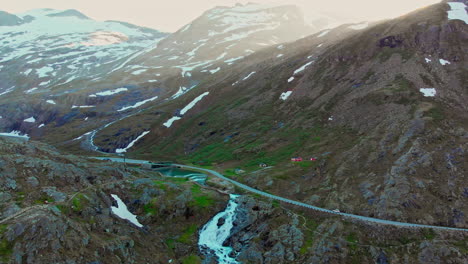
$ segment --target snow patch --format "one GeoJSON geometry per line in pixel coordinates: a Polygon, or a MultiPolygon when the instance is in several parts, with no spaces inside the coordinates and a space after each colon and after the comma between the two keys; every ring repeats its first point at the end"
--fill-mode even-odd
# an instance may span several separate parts
{"type": "Polygon", "coordinates": [[[440,64],[443,65],[452,64],[448,61],[443,59],[439,59],[440,64]]]}
{"type": "Polygon", "coordinates": [[[88,135],[92,134],[94,131],[90,132],[88,132],[72,140],[73,141],[79,140],[88,135]]]}
{"type": "Polygon", "coordinates": [[[44,66],[44,67],[37,69],[36,68],[36,72],[39,78],[47,77],[48,75],[48,73],[52,72],[54,69],[52,67],[48,66],[44,66]]]}
{"type": "Polygon", "coordinates": [[[180,30],[181,33],[186,31],[187,30],[191,27],[191,24],[187,24],[189,25],[184,26],[184,28],[182,28],[181,32],[180,30]]]}
{"type": "Polygon", "coordinates": [[[292,82],[295,78],[294,77],[290,77],[288,80],[288,83],[292,82]]]}
{"type": "Polygon", "coordinates": [[[217,72],[222,68],[219,67],[215,69],[208,71],[212,74],[213,74],[217,72]]]}
{"type": "Polygon", "coordinates": [[[296,70],[294,71],[293,75],[297,75],[296,74],[301,72],[307,68],[307,67],[313,63],[313,61],[312,61],[310,62],[309,62],[302,66],[296,70]]]}
{"type": "Polygon", "coordinates": [[[277,58],[279,58],[283,56],[285,55],[283,54],[279,54],[278,53],[277,58]]]}
{"type": "Polygon", "coordinates": [[[142,69],[134,71],[130,74],[134,75],[138,75],[142,73],[147,71],[147,69],[142,69]]]}
{"type": "Polygon", "coordinates": [[[145,101],[138,102],[131,106],[122,107],[121,109],[117,110],[118,112],[123,111],[134,108],[137,108],[147,103],[148,102],[150,102],[155,100],[159,97],[158,96],[154,96],[156,97],[153,97],[149,99],[143,100],[145,101]]]}
{"type": "Polygon", "coordinates": [[[171,97],[171,99],[175,99],[186,93],[198,85],[193,85],[192,87],[188,88],[181,86],[180,86],[178,91],[171,97]]]}
{"type": "Polygon", "coordinates": [[[24,92],[27,94],[29,94],[38,89],[39,88],[35,87],[30,89],[24,92]]]}
{"type": "Polygon", "coordinates": [[[224,61],[224,62],[229,64],[229,65],[235,62],[236,61],[244,58],[244,56],[239,56],[241,57],[232,58],[224,61]]]}
{"type": "Polygon", "coordinates": [[[83,106],[72,105],[71,109],[72,107],[72,109],[79,108],[93,108],[96,106],[88,105],[81,105],[83,106]]]}
{"type": "Polygon", "coordinates": [[[21,134],[21,131],[14,130],[9,133],[0,133],[0,136],[6,136],[22,138],[29,139],[29,136],[26,134],[21,134]]]}
{"type": "Polygon", "coordinates": [[[111,206],[111,209],[114,214],[123,219],[130,221],[130,222],[138,227],[143,227],[143,225],[138,222],[137,217],[137,216],[128,211],[128,208],[118,196],[114,194],[111,194],[112,198],[117,202],[117,207],[111,206]]]}
{"type": "Polygon", "coordinates": [[[223,58],[227,55],[227,52],[222,53],[220,56],[219,56],[215,59],[218,60],[219,60],[223,58]]]}
{"type": "Polygon", "coordinates": [[[209,93],[210,92],[205,92],[197,97],[191,102],[180,111],[181,115],[183,115],[188,111],[195,106],[195,104],[199,102],[199,101],[203,99],[203,97],[207,96],[209,93]]]}
{"type": "Polygon", "coordinates": [[[164,123],[163,122],[163,126],[167,126],[165,127],[170,128],[172,126],[173,122],[181,119],[181,117],[174,116],[164,123]]]}
{"type": "Polygon", "coordinates": [[[31,123],[35,123],[36,121],[37,120],[33,117],[28,118],[23,120],[25,122],[31,123]]]}
{"type": "Polygon", "coordinates": [[[45,126],[45,124],[42,124],[37,127],[40,128],[41,128],[45,126]]]}
{"type": "Polygon", "coordinates": [[[127,145],[128,146],[122,149],[120,148],[115,150],[117,151],[114,152],[118,153],[122,153],[127,152],[127,150],[134,146],[134,144],[142,138],[149,133],[150,133],[150,131],[146,131],[144,132],[139,136],[127,145]]]}
{"type": "Polygon", "coordinates": [[[447,11],[449,20],[461,20],[465,22],[466,25],[468,22],[468,15],[466,11],[466,6],[464,3],[456,2],[448,2],[449,6],[450,6],[451,10],[447,11]]]}
{"type": "Polygon", "coordinates": [[[428,63],[432,61],[431,59],[427,58],[425,58],[425,62],[428,63]]]}
{"type": "Polygon", "coordinates": [[[256,71],[252,72],[248,75],[241,80],[244,81],[248,79],[257,72],[254,72],[256,71]]]}
{"type": "Polygon", "coordinates": [[[352,25],[347,28],[350,28],[354,30],[361,30],[367,28],[369,26],[368,22],[362,22],[364,23],[356,24],[352,25]]]}
{"type": "Polygon", "coordinates": [[[11,92],[14,90],[15,86],[13,86],[9,88],[5,90],[5,91],[0,93],[0,96],[11,92]]]}
{"type": "Polygon", "coordinates": [[[434,97],[436,94],[436,89],[434,88],[420,88],[420,92],[423,93],[424,97],[434,97]]]}
{"type": "Polygon", "coordinates": [[[286,91],[288,92],[284,92],[280,95],[280,99],[284,101],[288,99],[288,98],[292,93],[292,91],[286,91]]]}
{"type": "Polygon", "coordinates": [[[330,30],[326,30],[324,31],[317,36],[318,37],[322,37],[326,35],[330,32],[330,30]]]}
{"type": "MultiPolygon", "coordinates": [[[[206,96],[210,93],[209,92],[205,92],[197,97],[193,100],[180,111],[180,115],[183,115],[191,109],[201,100],[206,96]]],[[[175,116],[173,117],[163,124],[163,126],[166,126],[167,128],[171,127],[173,122],[182,118],[178,116],[175,116]]]]}
{"type": "Polygon", "coordinates": [[[116,88],[118,89],[111,90],[100,92],[93,94],[89,95],[89,97],[106,96],[108,96],[116,94],[122,92],[128,91],[128,89],[126,88],[116,88]]]}
{"type": "Polygon", "coordinates": [[[56,102],[53,100],[47,100],[46,103],[54,105],[56,105],[56,102]]]}

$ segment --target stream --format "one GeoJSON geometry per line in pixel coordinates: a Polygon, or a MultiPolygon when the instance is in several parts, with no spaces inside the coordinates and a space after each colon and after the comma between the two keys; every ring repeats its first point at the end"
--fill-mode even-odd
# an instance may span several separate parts
{"type": "Polygon", "coordinates": [[[217,263],[226,264],[238,264],[238,262],[232,257],[230,255],[233,249],[231,247],[223,246],[223,244],[230,235],[233,224],[236,209],[238,205],[236,199],[240,195],[235,195],[231,194],[229,202],[225,210],[216,215],[204,226],[200,232],[198,245],[200,250],[207,258],[207,260],[211,259],[215,257],[217,259],[217,263]],[[224,223],[220,220],[224,218],[224,223]]]}

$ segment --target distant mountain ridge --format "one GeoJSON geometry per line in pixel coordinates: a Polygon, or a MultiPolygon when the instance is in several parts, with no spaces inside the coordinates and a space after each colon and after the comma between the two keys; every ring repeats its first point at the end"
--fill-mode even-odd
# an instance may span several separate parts
{"type": "Polygon", "coordinates": [[[70,122],[90,130],[98,124],[93,122],[81,122],[95,115],[106,116],[102,121],[124,112],[136,111],[146,102],[160,102],[181,96],[199,84],[212,78],[222,71],[236,66],[237,62],[262,49],[298,39],[317,30],[305,23],[301,10],[295,6],[273,6],[248,4],[231,7],[219,7],[207,11],[198,18],[173,34],[169,34],[119,21],[95,21],[76,10],[35,9],[18,15],[19,19],[29,17],[31,22],[13,26],[0,27],[0,40],[6,44],[0,47],[0,77],[3,81],[0,85],[0,115],[5,116],[0,121],[1,130],[19,130],[34,137],[44,135],[48,125],[53,123],[60,127],[70,122]],[[31,115],[36,115],[37,124],[22,121],[31,115]],[[110,94],[106,96],[91,96],[97,94],[110,94]],[[16,111],[17,105],[21,105],[21,111],[16,111]]]}

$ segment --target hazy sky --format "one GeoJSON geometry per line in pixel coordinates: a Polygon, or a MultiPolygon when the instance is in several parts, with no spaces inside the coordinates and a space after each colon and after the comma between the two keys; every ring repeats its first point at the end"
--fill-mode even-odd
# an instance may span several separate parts
{"type": "Polygon", "coordinates": [[[329,1],[323,0],[212,0],[6,0],[0,5],[0,10],[12,13],[19,13],[36,8],[75,9],[96,20],[119,20],[164,31],[172,32],[177,30],[209,9],[220,5],[231,6],[237,3],[246,3],[250,2],[261,3],[292,3],[303,7],[305,14],[315,12],[322,12],[335,14],[344,17],[354,17],[358,20],[375,20],[394,17],[424,6],[441,1],[439,0],[335,0],[329,1]]]}

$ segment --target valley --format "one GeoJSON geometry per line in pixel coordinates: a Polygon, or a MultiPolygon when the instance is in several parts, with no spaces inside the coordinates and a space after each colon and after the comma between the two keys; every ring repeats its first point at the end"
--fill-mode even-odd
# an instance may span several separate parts
{"type": "Polygon", "coordinates": [[[317,14],[314,23],[295,5],[240,4],[230,7],[214,7],[171,34],[123,22],[94,20],[76,10],[39,9],[20,14],[0,13],[0,156],[0,263],[386,263],[463,263],[468,261],[468,202],[468,104],[466,48],[468,44],[466,0],[446,0],[391,19],[340,24],[331,16],[317,14]]]}

